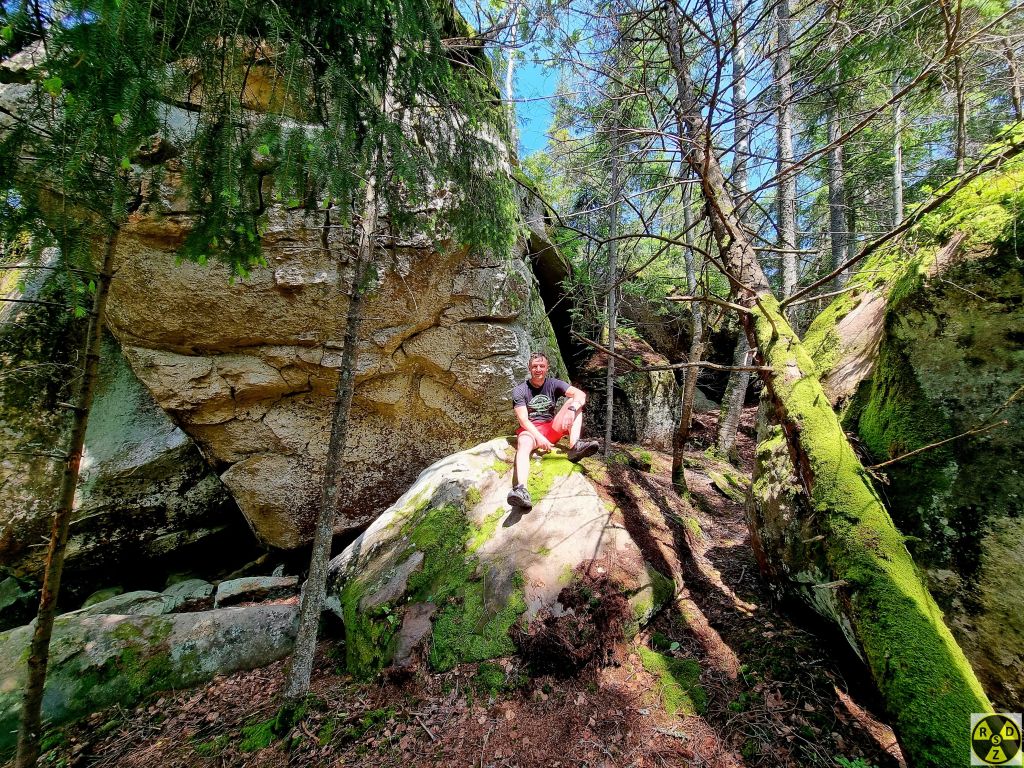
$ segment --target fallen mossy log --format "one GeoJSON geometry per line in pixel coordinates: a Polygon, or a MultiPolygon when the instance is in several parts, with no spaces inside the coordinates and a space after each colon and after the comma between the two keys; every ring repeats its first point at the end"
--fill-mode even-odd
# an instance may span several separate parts
{"type": "Polygon", "coordinates": [[[971,712],[992,712],[991,704],[921,578],[907,548],[849,442],[819,381],[817,369],[771,295],[760,295],[747,321],[750,335],[770,373],[763,376],[784,433],[799,482],[807,497],[832,583],[817,586],[836,603],[837,612],[849,620],[859,650],[870,669],[909,764],[939,768],[963,764],[971,712]]]}

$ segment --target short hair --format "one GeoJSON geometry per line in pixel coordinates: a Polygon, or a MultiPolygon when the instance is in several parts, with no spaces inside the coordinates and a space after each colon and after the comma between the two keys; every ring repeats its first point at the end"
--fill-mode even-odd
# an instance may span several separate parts
{"type": "Polygon", "coordinates": [[[535,359],[542,358],[550,364],[550,360],[545,352],[535,351],[530,354],[528,363],[532,363],[535,359]]]}

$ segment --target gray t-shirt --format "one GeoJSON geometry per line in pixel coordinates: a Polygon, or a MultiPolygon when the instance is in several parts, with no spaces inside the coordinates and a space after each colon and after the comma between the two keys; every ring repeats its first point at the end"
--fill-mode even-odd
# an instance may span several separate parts
{"type": "Polygon", "coordinates": [[[558,400],[564,396],[570,384],[553,377],[547,377],[540,387],[534,387],[528,379],[516,385],[512,391],[513,407],[524,406],[528,408],[529,420],[533,423],[540,423],[551,422],[556,414],[558,400]]]}

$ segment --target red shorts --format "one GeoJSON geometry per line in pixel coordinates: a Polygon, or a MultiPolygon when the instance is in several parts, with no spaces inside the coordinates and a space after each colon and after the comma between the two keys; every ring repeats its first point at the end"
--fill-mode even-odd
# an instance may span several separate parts
{"type": "MultiPolygon", "coordinates": [[[[553,422],[544,422],[540,423],[534,423],[533,426],[545,437],[553,444],[565,436],[566,432],[560,431],[554,428],[553,422]]],[[[519,427],[516,432],[517,436],[527,430],[523,427],[519,427]]]]}

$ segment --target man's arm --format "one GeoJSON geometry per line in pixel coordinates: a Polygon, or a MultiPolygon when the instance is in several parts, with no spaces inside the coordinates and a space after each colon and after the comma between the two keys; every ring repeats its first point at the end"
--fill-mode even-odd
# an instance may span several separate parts
{"type": "Polygon", "coordinates": [[[568,402],[562,407],[567,410],[562,410],[559,415],[563,417],[562,423],[555,423],[555,428],[563,432],[568,432],[577,414],[584,406],[586,402],[586,393],[581,389],[571,385],[565,392],[565,396],[568,402]]]}
{"type": "Polygon", "coordinates": [[[514,407],[514,412],[521,427],[533,437],[539,450],[546,451],[551,450],[552,446],[551,442],[543,435],[529,419],[528,409],[526,405],[514,407]]]}

